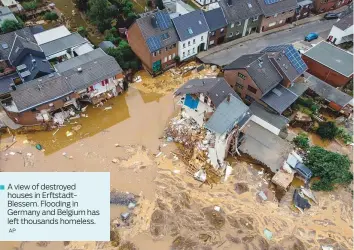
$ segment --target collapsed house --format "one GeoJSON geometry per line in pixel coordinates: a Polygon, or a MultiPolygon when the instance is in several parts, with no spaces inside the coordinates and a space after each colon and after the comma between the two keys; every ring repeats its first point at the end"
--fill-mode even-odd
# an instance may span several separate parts
{"type": "Polygon", "coordinates": [[[251,115],[248,107],[244,104],[236,93],[227,83],[224,78],[209,78],[205,79],[194,79],[189,81],[175,92],[175,96],[181,96],[182,112],[183,119],[192,119],[198,128],[205,129],[205,136],[202,140],[203,147],[208,157],[208,161],[215,169],[225,169],[226,166],[224,161],[230,150],[233,152],[237,151],[237,147],[233,147],[230,145],[237,145],[237,141],[238,132],[246,123],[249,119],[251,115]]]}

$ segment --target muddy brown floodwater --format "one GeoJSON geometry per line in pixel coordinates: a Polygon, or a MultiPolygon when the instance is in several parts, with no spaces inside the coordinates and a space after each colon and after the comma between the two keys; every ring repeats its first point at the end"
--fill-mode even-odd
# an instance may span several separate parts
{"type": "MultiPolygon", "coordinates": [[[[269,177],[245,162],[233,161],[234,173],[226,183],[213,186],[205,186],[194,180],[186,173],[186,167],[180,160],[173,157],[171,153],[177,149],[175,145],[159,138],[163,135],[167,121],[179,111],[171,93],[183,80],[175,80],[170,83],[166,75],[152,79],[142,73],[143,82],[132,85],[127,93],[104,104],[113,106],[111,110],[88,108],[86,112],[90,117],[74,120],[83,127],[73,135],[66,138],[66,131],[71,129],[71,125],[60,129],[53,137],[53,131],[17,137],[18,142],[6,151],[0,154],[0,167],[3,171],[109,171],[111,175],[111,188],[124,192],[129,192],[138,196],[138,204],[134,211],[133,219],[130,225],[120,226],[118,230],[122,240],[132,242],[137,248],[142,250],[193,249],[317,249],[324,245],[332,245],[336,249],[352,249],[353,240],[352,215],[352,195],[342,187],[331,193],[317,192],[318,205],[312,204],[311,208],[303,214],[298,213],[291,204],[293,188],[278,203],[269,190],[269,201],[261,202],[256,194],[269,185],[269,177]],[[40,152],[30,143],[22,143],[27,140],[32,140],[43,145],[46,151],[40,152]],[[271,240],[266,239],[263,232],[266,228],[274,234],[271,240]],[[157,94],[149,90],[158,88],[157,94]],[[67,152],[67,157],[63,157],[63,152],[67,152]],[[118,160],[113,164],[112,159],[118,160]]],[[[111,246],[110,242],[0,242],[0,250],[94,250],[103,249],[108,250],[119,249],[111,246]]],[[[111,219],[115,220],[127,208],[111,205],[111,219]]],[[[3,138],[2,143],[6,143],[11,137],[3,138]]]]}

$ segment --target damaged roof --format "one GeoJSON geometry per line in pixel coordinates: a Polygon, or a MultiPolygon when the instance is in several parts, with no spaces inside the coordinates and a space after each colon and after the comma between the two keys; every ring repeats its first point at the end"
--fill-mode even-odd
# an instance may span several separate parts
{"type": "MultiPolygon", "coordinates": [[[[228,23],[245,20],[250,18],[254,18],[259,16],[263,13],[262,12],[256,0],[219,0],[219,4],[225,14],[226,20],[227,18],[228,23]]],[[[249,20],[250,22],[253,20],[249,20]]]]}
{"type": "Polygon", "coordinates": [[[144,15],[135,21],[136,22],[141,32],[146,44],[149,49],[151,53],[173,44],[178,41],[178,37],[176,32],[173,26],[170,16],[166,10],[158,10],[160,11],[151,12],[144,15]]]}
{"type": "Polygon", "coordinates": [[[206,128],[213,132],[221,134],[228,132],[240,121],[249,113],[249,107],[242,102],[241,100],[230,94],[222,101],[208,121],[205,125],[206,128]]]}
{"type": "MultiPolygon", "coordinates": [[[[333,25],[344,31],[352,26],[353,26],[353,14],[352,12],[342,17],[340,17],[340,19],[335,23],[333,25]]],[[[354,31],[350,32],[353,33],[353,32],[354,31]]]]}
{"type": "Polygon", "coordinates": [[[283,78],[269,58],[267,54],[250,54],[248,55],[244,55],[240,57],[230,64],[224,67],[224,70],[245,69],[258,87],[264,95],[265,94],[272,89],[281,82],[283,78]]]}
{"type": "Polygon", "coordinates": [[[293,103],[297,100],[298,96],[293,92],[286,88],[281,85],[279,85],[273,89],[261,98],[261,100],[269,106],[280,114],[281,114],[293,103]]]}
{"type": "Polygon", "coordinates": [[[48,103],[61,98],[73,92],[69,84],[64,77],[56,73],[55,73],[30,81],[24,84],[19,85],[16,90],[11,92],[12,98],[19,112],[22,112],[33,108],[39,105],[43,104],[48,103]]]}
{"type": "Polygon", "coordinates": [[[92,51],[55,65],[55,67],[59,73],[66,77],[70,85],[72,86],[74,90],[80,90],[86,88],[95,83],[114,76],[123,72],[121,68],[114,58],[106,54],[102,49],[99,48],[92,51]]]}
{"type": "Polygon", "coordinates": [[[346,51],[328,43],[323,41],[316,45],[305,52],[304,55],[335,71],[344,76],[349,77],[353,74],[353,54],[346,51]]]}
{"type": "Polygon", "coordinates": [[[88,42],[78,33],[73,33],[71,34],[46,43],[40,45],[40,46],[47,57],[57,53],[83,44],[88,42]]]}
{"type": "Polygon", "coordinates": [[[247,154],[254,159],[261,162],[265,165],[270,168],[272,172],[276,172],[283,166],[283,162],[287,159],[288,154],[292,151],[292,147],[290,143],[269,131],[256,123],[252,121],[249,121],[243,130],[244,136],[239,147],[239,149],[242,153],[247,154]]]}
{"type": "Polygon", "coordinates": [[[210,98],[216,109],[222,101],[230,94],[237,98],[241,100],[235,91],[229,85],[223,77],[219,77],[217,78],[194,79],[188,81],[175,92],[176,96],[180,95],[189,94],[197,94],[202,93],[210,98]]]}
{"type": "Polygon", "coordinates": [[[341,106],[344,107],[354,98],[328,84],[320,79],[310,74],[307,75],[309,75],[306,83],[310,89],[320,96],[341,106]]]}

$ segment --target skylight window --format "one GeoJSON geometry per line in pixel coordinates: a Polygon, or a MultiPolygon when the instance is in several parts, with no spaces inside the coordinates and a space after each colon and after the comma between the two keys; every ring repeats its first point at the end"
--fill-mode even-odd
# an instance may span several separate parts
{"type": "Polygon", "coordinates": [[[198,21],[201,26],[202,24],[202,22],[200,20],[198,21]]]}
{"type": "Polygon", "coordinates": [[[252,4],[250,3],[248,3],[248,7],[251,8],[252,8],[252,4]]]}
{"type": "Polygon", "coordinates": [[[192,35],[193,33],[193,31],[191,27],[188,28],[188,33],[192,35]]]}

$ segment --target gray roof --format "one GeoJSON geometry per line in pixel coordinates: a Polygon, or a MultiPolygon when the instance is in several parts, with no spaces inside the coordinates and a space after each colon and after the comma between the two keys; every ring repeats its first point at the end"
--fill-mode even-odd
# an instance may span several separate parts
{"type": "Polygon", "coordinates": [[[110,41],[103,41],[98,45],[101,49],[105,50],[109,48],[116,48],[116,46],[110,41]]]}
{"type": "Polygon", "coordinates": [[[0,25],[6,20],[12,20],[18,22],[16,18],[9,8],[7,7],[0,7],[0,25]]]}
{"type": "Polygon", "coordinates": [[[80,56],[75,57],[71,59],[55,65],[55,67],[59,73],[66,77],[69,83],[74,90],[80,90],[88,87],[95,83],[114,76],[122,72],[121,68],[114,58],[106,54],[103,50],[99,48],[87,53],[80,56]],[[78,68],[81,68],[81,72],[78,71],[78,68]]]}
{"type": "Polygon", "coordinates": [[[280,114],[281,114],[294,102],[295,102],[298,97],[299,96],[292,92],[288,89],[279,84],[279,85],[270,91],[265,95],[263,96],[261,100],[269,106],[280,114]]]}
{"type": "Polygon", "coordinates": [[[230,64],[223,69],[227,70],[240,69],[245,69],[264,95],[282,81],[283,78],[266,54],[253,54],[249,55],[244,55],[240,57],[230,64]]]}
{"type": "Polygon", "coordinates": [[[156,11],[145,14],[140,18],[136,20],[137,25],[138,25],[148,47],[151,53],[153,52],[170,45],[177,43],[178,37],[168,13],[165,9],[160,11],[156,11]],[[168,36],[167,40],[161,36],[168,36]]]}
{"type": "Polygon", "coordinates": [[[8,93],[12,90],[11,89],[10,85],[15,82],[13,82],[13,79],[19,78],[19,76],[17,72],[14,72],[14,73],[3,76],[0,77],[0,95],[7,93],[8,93]]]}
{"type": "Polygon", "coordinates": [[[222,28],[227,26],[227,22],[225,18],[224,14],[221,8],[215,8],[217,9],[213,9],[206,12],[204,12],[204,15],[208,25],[210,31],[214,31],[222,28]]]}
{"type": "Polygon", "coordinates": [[[297,0],[298,7],[299,6],[304,6],[312,4],[314,2],[311,0],[297,0]]]}
{"type": "Polygon", "coordinates": [[[222,101],[230,94],[240,99],[236,92],[232,89],[225,79],[220,77],[221,78],[194,79],[190,80],[178,89],[175,93],[175,95],[191,94],[195,94],[202,93],[210,98],[216,109],[222,101]]]}
{"type": "Polygon", "coordinates": [[[324,41],[323,41],[318,44],[305,52],[304,55],[312,59],[333,70],[344,76],[349,77],[353,74],[353,54],[332,45],[324,41]]]}
{"type": "Polygon", "coordinates": [[[39,56],[43,55],[44,58],[44,56],[40,47],[34,42],[32,42],[20,36],[15,36],[15,39],[12,45],[10,54],[8,59],[13,66],[18,66],[20,61],[22,60],[22,57],[30,53],[31,53],[35,54],[39,56]]]}
{"type": "Polygon", "coordinates": [[[31,109],[42,104],[48,103],[58,99],[67,95],[73,92],[69,84],[64,77],[56,73],[48,75],[39,79],[34,80],[18,86],[16,90],[11,92],[12,98],[17,107],[19,112],[31,109]]]}
{"type": "MultiPolygon", "coordinates": [[[[297,6],[297,0],[280,0],[272,4],[267,4],[266,5],[265,0],[257,0],[261,9],[263,14],[266,16],[271,16],[275,14],[284,12],[286,11],[295,10],[297,6]]],[[[270,2],[269,0],[266,2],[270,2]]]]}
{"type": "Polygon", "coordinates": [[[288,154],[291,152],[292,148],[291,144],[264,128],[252,121],[251,121],[244,127],[243,131],[245,135],[240,144],[239,149],[241,152],[247,154],[252,157],[252,158],[261,162],[271,169],[272,172],[276,172],[278,170],[283,166],[283,162],[287,159],[288,154]]]}
{"type": "Polygon", "coordinates": [[[305,63],[301,57],[299,53],[294,47],[293,45],[289,44],[283,44],[281,45],[277,45],[269,46],[262,50],[261,53],[267,53],[272,59],[273,64],[277,66],[278,70],[280,70],[292,83],[296,79],[308,69],[307,65],[305,63]]]}
{"type": "MultiPolygon", "coordinates": [[[[340,17],[341,18],[337,21],[339,22],[334,23],[334,27],[335,26],[344,31],[345,30],[351,27],[352,25],[353,27],[353,13],[349,13],[351,14],[348,14],[344,16],[340,17]]],[[[353,34],[353,31],[352,32],[353,34]]]]}
{"type": "Polygon", "coordinates": [[[257,102],[253,102],[249,107],[252,113],[256,116],[267,122],[277,128],[281,130],[282,129],[289,123],[289,119],[281,115],[274,113],[276,112],[271,112],[267,110],[266,109],[266,108],[257,102]]]}
{"type": "Polygon", "coordinates": [[[191,38],[201,34],[209,31],[209,28],[202,10],[196,10],[194,11],[193,11],[175,18],[172,21],[176,29],[178,35],[181,41],[184,41],[191,38]],[[192,30],[191,34],[188,30],[192,30]]]}
{"type": "Polygon", "coordinates": [[[42,49],[46,56],[50,56],[56,53],[78,46],[88,42],[78,33],[73,33],[71,34],[60,38],[40,45],[42,49]]]}
{"type": "Polygon", "coordinates": [[[226,132],[228,132],[246,115],[250,108],[246,105],[239,99],[232,95],[228,96],[223,101],[217,108],[206,124],[205,127],[211,131],[219,134],[223,134],[226,132]]]}
{"type": "Polygon", "coordinates": [[[9,56],[11,51],[12,46],[15,40],[16,36],[18,36],[22,37],[31,42],[36,43],[36,41],[29,27],[27,27],[16,31],[3,34],[0,35],[0,59],[8,59],[9,56]],[[2,44],[6,44],[7,46],[7,48],[3,48],[2,44]]]}
{"type": "Polygon", "coordinates": [[[312,75],[308,74],[309,76],[306,83],[309,87],[312,90],[317,94],[322,97],[339,105],[343,107],[347,105],[353,98],[345,93],[328,84],[327,83],[312,75]]]}
{"type": "Polygon", "coordinates": [[[228,23],[233,23],[231,22],[246,20],[246,19],[261,16],[262,12],[256,0],[230,0],[232,1],[232,5],[231,6],[228,4],[228,0],[220,0],[219,3],[220,7],[222,8],[228,23]]]}

